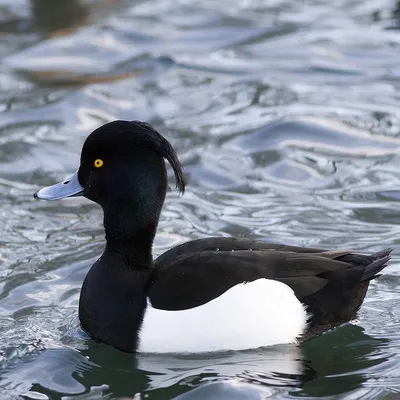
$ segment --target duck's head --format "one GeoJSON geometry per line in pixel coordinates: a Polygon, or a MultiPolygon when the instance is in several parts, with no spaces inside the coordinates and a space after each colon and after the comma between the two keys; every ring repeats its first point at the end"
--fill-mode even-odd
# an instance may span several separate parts
{"type": "Polygon", "coordinates": [[[185,180],[181,165],[174,150],[170,144],[164,137],[148,124],[138,121],[115,121],[106,124],[92,132],[85,141],[82,149],[80,166],[77,172],[69,178],[62,182],[42,189],[35,193],[35,198],[47,200],[53,200],[82,195],[102,206],[104,212],[113,214],[114,219],[118,210],[132,211],[137,218],[146,222],[151,215],[158,217],[167,189],[167,178],[164,158],[168,160],[175,173],[177,189],[182,193],[185,188],[185,180]]]}
{"type": "Polygon", "coordinates": [[[176,179],[176,186],[179,192],[183,193],[185,189],[185,179],[181,165],[174,150],[168,141],[149,124],[139,121],[126,121],[118,120],[106,124],[93,131],[87,138],[82,149],[80,166],[77,172],[64,181],[42,189],[35,193],[34,198],[46,200],[55,200],[82,195],[103,206],[112,199],[127,194],[131,195],[132,190],[140,192],[152,183],[149,179],[154,178],[161,183],[166,183],[166,170],[163,158],[167,159],[173,168],[176,179]]]}

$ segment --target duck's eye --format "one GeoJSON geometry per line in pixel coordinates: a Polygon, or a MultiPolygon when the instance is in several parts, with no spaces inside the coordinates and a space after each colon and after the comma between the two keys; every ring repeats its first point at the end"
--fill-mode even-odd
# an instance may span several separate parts
{"type": "Polygon", "coordinates": [[[103,166],[103,164],[104,164],[102,159],[96,159],[94,162],[94,166],[97,168],[99,168],[103,166]]]}

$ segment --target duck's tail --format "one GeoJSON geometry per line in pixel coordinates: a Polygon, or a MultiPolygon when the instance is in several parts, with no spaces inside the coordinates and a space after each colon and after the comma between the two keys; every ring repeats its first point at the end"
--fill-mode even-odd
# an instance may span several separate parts
{"type": "Polygon", "coordinates": [[[389,260],[392,249],[387,249],[368,255],[353,253],[348,253],[335,258],[338,260],[350,264],[350,268],[341,271],[348,277],[343,281],[334,279],[329,283],[318,293],[314,296],[310,296],[308,306],[315,312],[311,315],[309,328],[302,339],[302,341],[308,340],[340,324],[347,322],[354,318],[362,304],[368,289],[370,281],[378,277],[380,272],[386,267],[389,260]],[[344,286],[340,286],[343,282],[344,286]]]}
{"type": "Polygon", "coordinates": [[[373,254],[367,255],[351,253],[352,254],[347,254],[338,258],[338,260],[348,263],[357,267],[363,267],[363,271],[359,279],[359,283],[367,282],[380,276],[380,272],[386,267],[388,262],[391,259],[390,255],[393,250],[394,249],[388,248],[373,254]]]}
{"type": "Polygon", "coordinates": [[[368,265],[367,265],[361,278],[361,282],[369,281],[376,278],[380,276],[380,272],[386,267],[388,262],[390,259],[390,253],[394,250],[392,249],[388,248],[374,254],[370,257],[373,257],[373,261],[368,265]]]}

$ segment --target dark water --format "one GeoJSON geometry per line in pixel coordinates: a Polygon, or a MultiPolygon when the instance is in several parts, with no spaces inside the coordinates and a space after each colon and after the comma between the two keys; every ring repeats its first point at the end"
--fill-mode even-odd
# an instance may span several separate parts
{"type": "Polygon", "coordinates": [[[398,296],[400,240],[400,5],[393,0],[291,0],[150,0],[146,1],[88,0],[0,0],[0,12],[0,338],[0,399],[7,399],[258,399],[263,398],[400,399],[400,301],[398,296]],[[100,209],[82,198],[49,203],[34,201],[31,194],[41,186],[54,183],[76,170],[82,141],[92,129],[113,118],[148,120],[175,145],[190,180],[184,198],[170,190],[162,216],[155,247],[156,255],[185,240],[214,235],[235,235],[300,245],[367,250],[394,247],[394,260],[381,278],[373,283],[357,320],[300,347],[282,346],[261,350],[193,357],[127,355],[89,340],[78,326],[77,307],[80,285],[90,265],[101,252],[104,244],[100,209]]]}

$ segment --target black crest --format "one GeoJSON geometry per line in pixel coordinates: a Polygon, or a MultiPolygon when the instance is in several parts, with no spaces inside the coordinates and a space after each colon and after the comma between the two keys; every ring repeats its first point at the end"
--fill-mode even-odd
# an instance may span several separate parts
{"type": "Polygon", "coordinates": [[[141,121],[130,121],[136,131],[139,126],[143,132],[144,130],[148,136],[150,140],[149,144],[163,157],[168,160],[174,171],[175,176],[176,180],[176,187],[179,192],[183,194],[185,190],[186,181],[183,170],[182,166],[175,151],[170,143],[157,131],[149,124],[141,121]]]}

